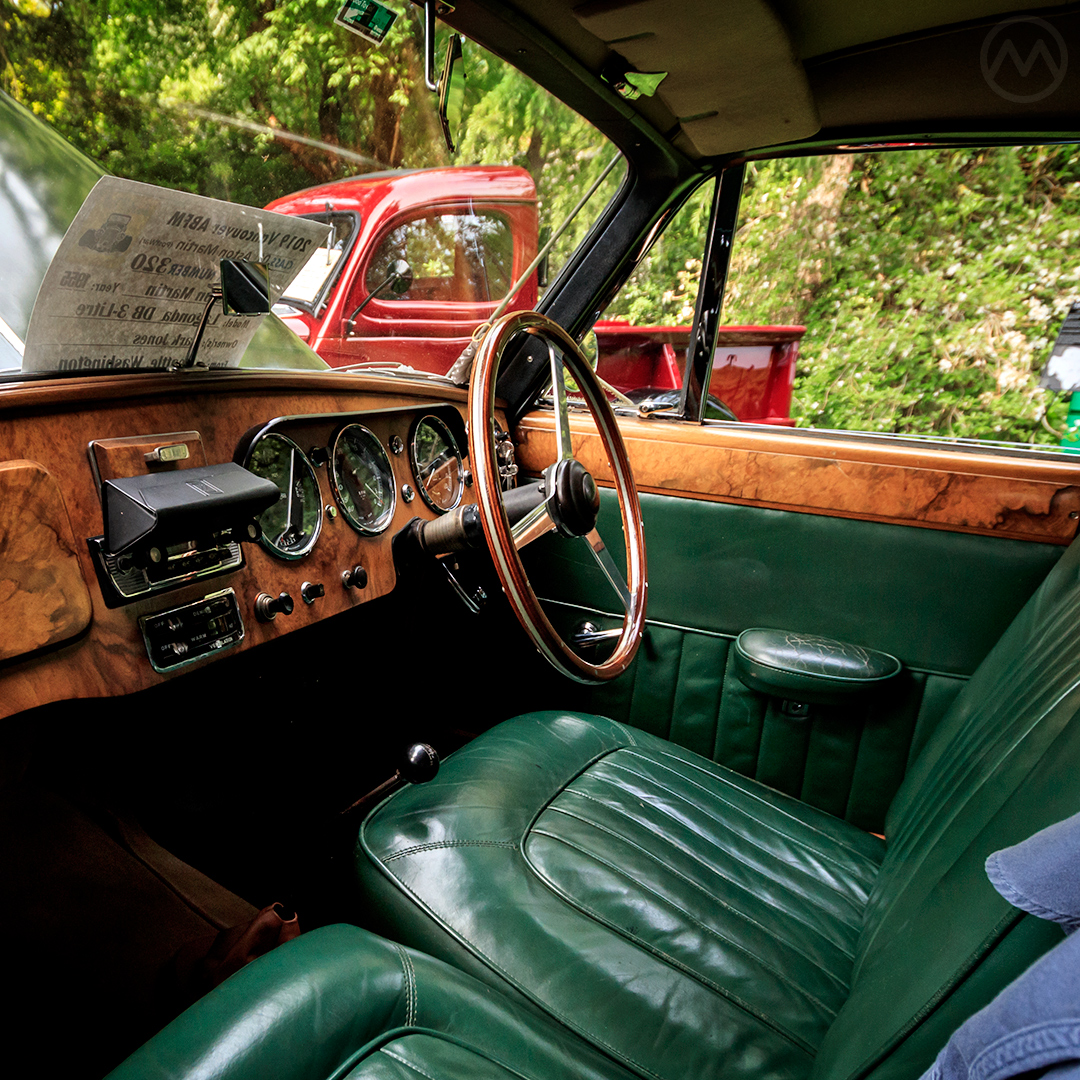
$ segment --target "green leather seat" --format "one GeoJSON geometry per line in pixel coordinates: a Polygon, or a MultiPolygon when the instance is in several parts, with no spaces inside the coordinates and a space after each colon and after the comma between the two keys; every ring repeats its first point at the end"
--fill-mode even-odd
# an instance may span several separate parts
{"type": "Polygon", "coordinates": [[[1080,545],[1067,552],[970,681],[911,766],[888,814],[885,842],[656,738],[599,717],[535,713],[499,726],[452,756],[431,784],[402,790],[378,808],[361,829],[358,871],[382,929],[538,1006],[640,1075],[679,1080],[701,1077],[917,1077],[955,1028],[1061,937],[1060,929],[1016,913],[987,882],[982,865],[988,854],[1080,809],[1080,545]]]}
{"type": "Polygon", "coordinates": [[[110,1080],[176,1080],[180,1077],[221,1080],[417,1080],[424,1077],[450,1080],[554,1080],[568,1076],[584,1080],[633,1080],[625,1071],[534,1011],[523,1009],[454,969],[350,926],[331,926],[305,934],[250,964],[190,1008],[110,1074],[110,1080]]]}

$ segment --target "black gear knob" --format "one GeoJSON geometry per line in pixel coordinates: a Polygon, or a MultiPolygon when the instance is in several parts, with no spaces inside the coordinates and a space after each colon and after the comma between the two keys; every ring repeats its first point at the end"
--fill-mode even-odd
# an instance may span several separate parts
{"type": "Polygon", "coordinates": [[[406,750],[398,772],[401,779],[411,784],[418,784],[427,782],[434,778],[438,771],[440,763],[439,755],[431,745],[424,743],[415,743],[406,750]]]}

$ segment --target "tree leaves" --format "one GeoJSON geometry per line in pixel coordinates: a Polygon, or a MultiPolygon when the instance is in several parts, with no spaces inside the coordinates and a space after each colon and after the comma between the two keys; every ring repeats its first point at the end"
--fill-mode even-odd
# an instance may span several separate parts
{"type": "Polygon", "coordinates": [[[1065,312],[1080,295],[1080,276],[1071,252],[1080,230],[1080,153],[1070,147],[902,152],[758,164],[746,187],[725,312],[727,322],[798,322],[807,325],[796,379],[793,412],[801,425],[1029,442],[1056,442],[1042,421],[1048,411],[1050,426],[1062,425],[1067,405],[1036,385],[1065,312]]]}

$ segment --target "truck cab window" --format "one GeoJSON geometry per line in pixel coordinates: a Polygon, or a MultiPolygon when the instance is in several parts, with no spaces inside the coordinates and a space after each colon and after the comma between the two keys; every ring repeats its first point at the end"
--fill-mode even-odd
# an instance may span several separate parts
{"type": "Polygon", "coordinates": [[[435,301],[469,303],[484,303],[500,300],[512,285],[513,262],[513,235],[509,221],[497,212],[439,213],[416,218],[396,227],[381,241],[366,271],[364,283],[368,291],[378,288],[386,279],[392,265],[399,260],[407,261],[413,272],[413,284],[406,292],[397,295],[387,289],[377,297],[383,301],[435,301]]]}

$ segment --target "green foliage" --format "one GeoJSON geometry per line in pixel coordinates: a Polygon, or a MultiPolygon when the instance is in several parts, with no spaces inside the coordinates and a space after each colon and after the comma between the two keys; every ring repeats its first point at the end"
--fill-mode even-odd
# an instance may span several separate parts
{"type": "Polygon", "coordinates": [[[693,321],[704,241],[707,230],[715,184],[709,182],[700,186],[681,207],[668,227],[661,233],[613,302],[604,312],[604,319],[620,319],[635,325],[688,324],[693,321]]]}
{"type": "Polygon", "coordinates": [[[436,164],[445,161],[432,94],[422,89],[418,14],[409,9],[379,49],[332,23],[339,0],[208,0],[188,4],[176,0],[81,0],[35,4],[5,0],[0,51],[0,86],[50,123],[81,150],[117,175],[257,205],[301,187],[371,169],[436,164]]]}
{"type": "MultiPolygon", "coordinates": [[[[602,135],[558,100],[542,90],[506,62],[466,42],[466,130],[460,143],[459,162],[498,162],[520,166],[530,173],[537,187],[539,216],[550,231],[558,227],[617,153],[602,135]]],[[[551,277],[577,247],[601,210],[615,194],[625,175],[625,165],[615,167],[566,232],[556,241],[548,261],[551,277]]]]}
{"type": "Polygon", "coordinates": [[[1063,317],[1080,294],[1080,270],[1072,253],[1080,233],[1080,151],[1072,147],[899,152],[765,163],[748,174],[725,311],[725,322],[806,324],[792,410],[800,425],[1028,442],[1058,442],[1046,425],[1062,427],[1067,403],[1041,391],[1036,383],[1063,317]]]}
{"type": "MultiPolygon", "coordinates": [[[[54,126],[81,150],[116,175],[259,206],[302,187],[376,169],[449,165],[433,95],[423,86],[421,10],[409,4],[379,48],[334,24],[339,0],[0,0],[4,4],[0,45],[0,86],[54,126]]],[[[467,108],[462,146],[455,162],[514,163],[527,169],[536,181],[542,220],[560,221],[615,154],[603,137],[553,97],[539,90],[510,66],[466,42],[467,108]]],[[[613,195],[625,170],[616,170],[556,247],[551,264],[561,262],[576,248],[598,211],[613,195]]]]}

